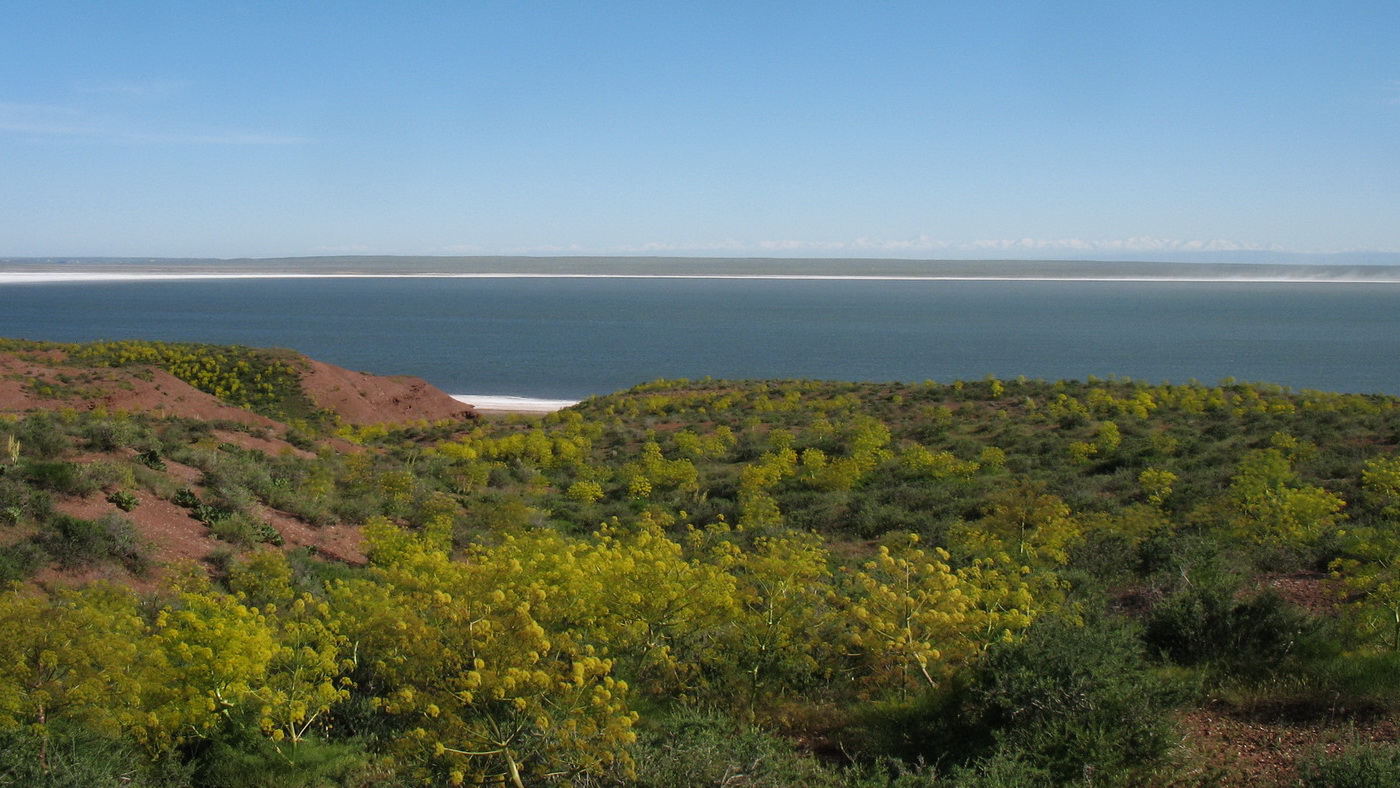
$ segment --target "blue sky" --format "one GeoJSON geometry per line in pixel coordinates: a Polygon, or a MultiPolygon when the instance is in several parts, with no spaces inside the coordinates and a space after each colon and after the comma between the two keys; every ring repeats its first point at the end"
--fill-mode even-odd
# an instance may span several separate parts
{"type": "Polygon", "coordinates": [[[0,256],[280,256],[334,254],[672,254],[934,257],[1025,257],[1183,250],[1400,251],[1400,2],[1316,2],[677,2],[82,2],[14,0],[0,5],[0,256]]]}

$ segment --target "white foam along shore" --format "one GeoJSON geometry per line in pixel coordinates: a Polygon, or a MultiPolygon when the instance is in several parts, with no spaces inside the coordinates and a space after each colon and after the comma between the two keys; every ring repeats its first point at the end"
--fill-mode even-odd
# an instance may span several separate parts
{"type": "Polygon", "coordinates": [[[1400,284],[1400,277],[1288,276],[1136,276],[954,275],[912,275],[890,274],[847,275],[807,274],[641,274],[619,273],[592,274],[576,273],[349,273],[202,272],[198,273],[161,272],[70,272],[27,271],[23,272],[0,272],[0,284],[45,284],[98,282],[277,279],[658,279],[681,280],[897,281],[1080,282],[1166,283],[1396,284],[1400,284]]]}
{"type": "Polygon", "coordinates": [[[471,405],[480,411],[531,413],[550,413],[577,404],[577,400],[531,398],[517,396],[460,394],[451,396],[456,400],[471,405]]]}

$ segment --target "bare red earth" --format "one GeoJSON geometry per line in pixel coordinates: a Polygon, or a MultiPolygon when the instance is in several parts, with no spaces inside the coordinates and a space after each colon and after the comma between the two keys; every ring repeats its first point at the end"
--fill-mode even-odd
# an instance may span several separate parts
{"type": "MultiPolygon", "coordinates": [[[[0,353],[0,412],[67,409],[145,412],[206,420],[226,420],[281,430],[285,427],[276,421],[227,404],[158,369],[147,367],[104,368],[68,366],[59,350],[0,353]]],[[[344,422],[357,425],[476,418],[475,410],[418,378],[403,376],[379,376],[345,369],[309,359],[300,359],[303,389],[316,405],[336,412],[344,422]]]]}
{"type": "MultiPolygon", "coordinates": [[[[251,430],[219,429],[213,432],[215,440],[274,456],[289,454],[308,459],[315,455],[284,440],[286,424],[222,402],[159,369],[144,367],[105,368],[70,366],[61,350],[0,352],[0,412],[18,413],[66,410],[124,412],[242,423],[251,430]]],[[[143,590],[155,588],[174,566],[202,565],[214,551],[231,547],[213,537],[205,524],[191,516],[189,511],[144,489],[136,489],[138,506],[126,513],[105,499],[109,489],[83,498],[61,498],[54,503],[59,512],[91,520],[113,512],[130,521],[149,549],[154,569],[145,577],[134,577],[118,564],[106,564],[76,571],[45,568],[34,579],[42,586],[72,585],[98,580],[118,582],[143,590]]],[[[477,419],[475,410],[418,378],[375,376],[303,358],[293,362],[302,370],[302,389],[317,406],[335,411],[343,422],[355,425],[477,419]]],[[[313,526],[283,512],[261,507],[258,517],[281,533],[287,548],[310,547],[323,557],[357,565],[365,562],[359,527],[340,525],[313,526]]],[[[203,497],[200,470],[168,460],[163,473],[178,487],[188,487],[203,497]]],[[[334,451],[363,451],[360,447],[335,437],[323,441],[334,451]]],[[[99,453],[70,458],[78,463],[115,459],[99,453]]],[[[119,452],[128,458],[136,452],[125,448],[119,452]]],[[[22,534],[10,533],[5,537],[22,538],[22,534]]]]}
{"type": "Polygon", "coordinates": [[[302,374],[302,387],[317,405],[334,411],[347,423],[359,425],[382,423],[401,423],[421,420],[468,419],[477,417],[474,409],[416,377],[400,376],[379,376],[345,369],[309,359],[309,364],[302,374]]]}

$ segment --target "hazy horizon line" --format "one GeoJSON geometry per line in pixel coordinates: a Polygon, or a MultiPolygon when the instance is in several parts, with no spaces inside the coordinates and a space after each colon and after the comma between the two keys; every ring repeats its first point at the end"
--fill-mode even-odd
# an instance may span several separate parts
{"type": "Polygon", "coordinates": [[[1227,275],[1194,277],[1172,276],[1125,276],[974,275],[957,274],[931,275],[897,274],[675,274],[495,272],[427,272],[393,273],[341,272],[329,273],[223,272],[174,273],[160,272],[57,272],[0,272],[0,284],[50,284],[96,282],[282,279],[625,279],[824,281],[988,281],[1168,283],[1400,284],[1400,277],[1278,276],[1247,276],[1227,275]]]}

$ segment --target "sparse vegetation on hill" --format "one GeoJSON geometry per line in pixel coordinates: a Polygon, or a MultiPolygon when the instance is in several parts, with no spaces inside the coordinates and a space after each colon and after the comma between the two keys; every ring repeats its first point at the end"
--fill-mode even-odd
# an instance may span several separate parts
{"type": "Polygon", "coordinates": [[[133,340],[77,344],[71,343],[43,343],[18,340],[0,340],[0,352],[30,351],[57,353],[65,365],[77,367],[153,368],[163,370],[197,389],[232,404],[281,421],[324,418],[299,384],[298,363],[305,363],[300,356],[290,352],[192,343],[174,343],[133,340]]]}
{"type": "MultiPolygon", "coordinates": [[[[21,582],[0,598],[0,785],[382,785],[445,784],[958,786],[1382,784],[1392,769],[1400,701],[1396,561],[1400,520],[1400,400],[1236,383],[1157,385],[1127,380],[1060,382],[993,380],[883,384],[805,381],[656,381],[551,415],[351,427],[307,419],[290,428],[97,409],[10,413],[0,425],[0,577],[21,582]]],[[[122,349],[63,346],[66,358],[124,359],[122,349]]],[[[217,370],[261,352],[207,350],[217,370]]]]}

